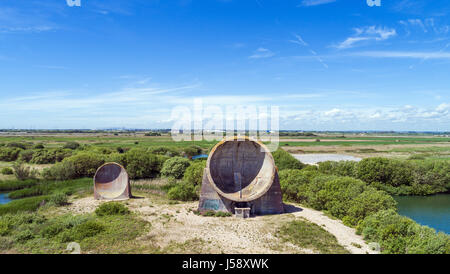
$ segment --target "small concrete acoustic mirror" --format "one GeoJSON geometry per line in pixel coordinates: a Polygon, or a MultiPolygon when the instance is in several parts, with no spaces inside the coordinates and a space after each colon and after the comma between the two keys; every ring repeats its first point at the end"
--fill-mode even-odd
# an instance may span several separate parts
{"type": "Polygon", "coordinates": [[[203,176],[199,207],[199,212],[212,211],[220,211],[234,213],[238,217],[247,217],[250,215],[279,214],[284,212],[281,189],[278,176],[278,172],[273,158],[267,147],[262,143],[247,137],[225,139],[217,144],[210,152],[204,172],[203,176]]]}
{"type": "Polygon", "coordinates": [[[94,177],[94,198],[98,200],[123,200],[131,198],[131,189],[128,175],[124,167],[116,163],[106,163],[98,168],[94,177]]]}

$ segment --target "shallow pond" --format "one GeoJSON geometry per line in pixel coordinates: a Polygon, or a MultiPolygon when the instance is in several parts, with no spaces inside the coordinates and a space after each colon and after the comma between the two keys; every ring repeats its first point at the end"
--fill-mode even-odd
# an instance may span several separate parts
{"type": "Polygon", "coordinates": [[[3,204],[9,203],[12,200],[8,198],[8,193],[0,193],[0,205],[3,204]]]}
{"type": "Polygon", "coordinates": [[[423,225],[426,225],[440,231],[450,234],[450,194],[437,194],[439,195],[425,196],[395,196],[394,198],[398,203],[399,214],[410,218],[423,225]]]}
{"type": "Polygon", "coordinates": [[[359,161],[362,159],[360,158],[348,155],[340,154],[292,154],[294,157],[303,163],[308,164],[316,164],[320,162],[329,161],[359,161]]]}

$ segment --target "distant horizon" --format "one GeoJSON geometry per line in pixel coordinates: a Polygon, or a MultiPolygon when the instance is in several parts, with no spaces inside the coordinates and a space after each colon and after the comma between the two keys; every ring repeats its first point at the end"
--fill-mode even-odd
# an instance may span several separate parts
{"type": "MultiPolygon", "coordinates": [[[[142,132],[147,131],[170,131],[170,128],[102,128],[94,129],[72,128],[51,129],[53,128],[32,129],[20,128],[16,129],[5,129],[0,128],[0,132],[11,132],[40,131],[56,131],[54,132],[63,131],[74,131],[87,132],[91,131],[96,132],[113,132],[122,131],[129,132],[138,131],[142,132]]],[[[440,134],[446,134],[450,133],[450,131],[429,131],[407,130],[369,130],[314,130],[292,129],[280,129],[279,132],[286,132],[319,133],[426,133],[431,134],[435,133],[440,134]]],[[[226,132],[223,130],[216,130],[221,131],[226,132]]]]}

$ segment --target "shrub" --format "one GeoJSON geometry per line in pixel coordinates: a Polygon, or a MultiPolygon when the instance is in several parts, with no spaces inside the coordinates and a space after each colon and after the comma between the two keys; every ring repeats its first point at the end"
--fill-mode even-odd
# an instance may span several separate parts
{"type": "Polygon", "coordinates": [[[364,191],[365,183],[359,180],[353,178],[347,177],[342,177],[325,183],[324,188],[317,193],[319,199],[323,202],[324,208],[328,211],[334,216],[341,219],[345,217],[351,205],[351,201],[364,191]]]}
{"type": "Polygon", "coordinates": [[[355,226],[367,216],[380,210],[396,208],[396,203],[392,197],[382,191],[378,191],[371,187],[367,186],[363,181],[349,177],[339,177],[332,175],[325,175],[321,174],[316,171],[304,170],[283,170],[279,172],[280,182],[284,198],[302,203],[318,210],[326,210],[332,215],[343,220],[346,225],[355,226]]]}
{"type": "Polygon", "coordinates": [[[354,177],[355,175],[355,170],[358,163],[353,161],[327,161],[323,162],[320,162],[319,165],[318,170],[322,173],[327,174],[331,174],[335,175],[344,176],[354,177]]]}
{"type": "Polygon", "coordinates": [[[80,144],[76,142],[67,142],[63,147],[63,148],[75,150],[79,148],[80,146],[80,144]]]}
{"type": "Polygon", "coordinates": [[[23,162],[28,162],[26,163],[30,162],[33,157],[34,151],[32,150],[24,150],[20,151],[20,152],[18,156],[18,159],[23,162]]]}
{"type": "Polygon", "coordinates": [[[153,154],[164,155],[169,157],[180,156],[180,152],[175,149],[170,147],[163,146],[160,146],[156,147],[152,147],[148,149],[149,152],[153,154]]]}
{"type": "Polygon", "coordinates": [[[80,241],[86,238],[92,237],[104,231],[105,227],[101,224],[93,220],[89,220],[75,227],[74,228],[72,232],[71,230],[71,236],[73,240],[80,241]]]}
{"type": "Polygon", "coordinates": [[[14,171],[14,174],[18,180],[35,179],[37,174],[37,171],[28,166],[25,166],[23,162],[15,162],[12,167],[14,171]]]}
{"type": "Polygon", "coordinates": [[[385,183],[391,180],[392,176],[392,168],[390,164],[390,160],[383,158],[367,158],[362,160],[361,160],[357,166],[356,171],[356,177],[368,183],[375,182],[380,182],[385,183]]]}
{"type": "Polygon", "coordinates": [[[300,169],[304,167],[305,165],[295,158],[289,153],[281,149],[278,149],[278,150],[272,153],[275,163],[279,170],[290,169],[300,169]]]}
{"type": "Polygon", "coordinates": [[[18,159],[19,153],[23,150],[19,148],[15,148],[3,147],[1,148],[0,149],[0,161],[5,161],[10,162],[15,161],[18,159]]]}
{"type": "Polygon", "coordinates": [[[41,149],[43,150],[38,150],[34,152],[33,156],[30,162],[36,164],[48,164],[57,162],[61,162],[62,160],[71,156],[73,152],[69,149],[51,149],[53,150],[41,149]]]}
{"type": "Polygon", "coordinates": [[[10,175],[14,174],[13,170],[12,169],[8,167],[5,167],[1,169],[0,173],[4,175],[10,175]]]}
{"type": "Polygon", "coordinates": [[[190,146],[183,148],[183,151],[184,155],[190,158],[194,156],[198,155],[202,153],[202,148],[198,146],[194,145],[190,146]]]}
{"type": "Polygon", "coordinates": [[[418,224],[406,217],[398,215],[394,209],[380,211],[364,219],[357,227],[357,231],[363,235],[366,240],[374,241],[379,243],[381,247],[382,253],[394,254],[415,253],[438,254],[450,254],[450,236],[443,233],[436,234],[435,230],[418,224]]]}
{"type": "Polygon", "coordinates": [[[353,226],[355,226],[361,221],[368,216],[382,210],[392,209],[396,209],[397,204],[395,200],[389,195],[388,195],[383,191],[376,190],[372,188],[368,188],[350,202],[350,206],[347,212],[345,217],[343,219],[344,223],[353,226]]]}
{"type": "Polygon", "coordinates": [[[195,186],[197,185],[201,185],[203,176],[203,172],[206,166],[206,161],[202,160],[198,161],[196,161],[192,162],[190,166],[186,169],[184,175],[183,180],[188,183],[195,186]]]}
{"type": "Polygon", "coordinates": [[[65,159],[61,162],[57,164],[50,168],[50,170],[45,172],[46,177],[52,177],[58,179],[72,179],[86,177],[92,177],[95,173],[98,168],[104,163],[104,159],[100,156],[96,154],[87,152],[83,152],[70,157],[65,159]]]}
{"type": "Polygon", "coordinates": [[[164,162],[164,163],[161,170],[161,175],[167,177],[172,177],[176,179],[180,179],[184,176],[185,170],[189,167],[190,163],[188,159],[180,157],[173,157],[164,162]]]}
{"type": "Polygon", "coordinates": [[[172,200],[191,201],[197,200],[198,198],[198,192],[197,194],[198,189],[199,188],[190,183],[184,182],[182,182],[177,184],[168,191],[168,198],[172,200]]]}
{"type": "Polygon", "coordinates": [[[11,142],[7,144],[6,147],[15,148],[19,148],[23,150],[27,149],[29,146],[29,144],[25,143],[15,142],[11,142]]]}
{"type": "Polygon", "coordinates": [[[109,203],[104,203],[99,206],[95,211],[96,215],[101,216],[120,215],[125,215],[130,213],[129,209],[127,207],[120,203],[114,202],[107,202],[109,203]]]}
{"type": "Polygon", "coordinates": [[[132,179],[150,178],[154,178],[158,176],[162,167],[162,165],[167,158],[159,155],[150,154],[144,150],[138,149],[132,149],[125,154],[123,161],[128,173],[132,179]]]}
{"type": "Polygon", "coordinates": [[[44,149],[45,148],[43,144],[39,143],[37,144],[36,144],[32,147],[35,149],[44,149]]]}
{"type": "Polygon", "coordinates": [[[47,168],[43,170],[42,175],[45,179],[49,180],[53,179],[58,180],[67,180],[69,179],[76,178],[75,167],[71,161],[66,161],[57,164],[51,167],[52,168],[47,168]]]}
{"type": "Polygon", "coordinates": [[[287,169],[279,171],[280,183],[283,195],[285,199],[290,200],[301,202],[303,200],[301,197],[304,192],[304,186],[309,183],[309,178],[300,170],[296,169],[292,170],[287,169]]]}

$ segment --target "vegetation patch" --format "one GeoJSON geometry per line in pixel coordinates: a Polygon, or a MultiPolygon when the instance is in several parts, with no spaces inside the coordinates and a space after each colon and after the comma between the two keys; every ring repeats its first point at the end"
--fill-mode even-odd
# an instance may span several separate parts
{"type": "Polygon", "coordinates": [[[64,215],[51,218],[47,218],[41,215],[34,213],[21,213],[17,214],[0,216],[0,243],[6,243],[0,246],[0,251],[6,251],[13,248],[16,251],[26,253],[66,253],[67,244],[74,241],[80,244],[82,252],[114,253],[131,252],[135,249],[136,243],[136,238],[142,235],[149,227],[148,223],[132,215],[120,215],[98,216],[93,214],[75,215],[64,215]]]}
{"type": "Polygon", "coordinates": [[[310,249],[319,253],[324,254],[344,254],[349,253],[345,248],[338,244],[336,237],[325,230],[321,227],[315,224],[309,222],[302,218],[297,220],[290,222],[282,226],[277,233],[277,236],[281,238],[284,242],[290,242],[302,248],[310,249]]]}
{"type": "Polygon", "coordinates": [[[426,226],[422,226],[407,217],[401,216],[391,209],[380,211],[375,214],[368,217],[358,226],[357,231],[362,234],[367,241],[374,241],[380,244],[382,253],[393,254],[450,254],[450,235],[440,232],[438,233],[433,229],[426,226]]]}
{"type": "Polygon", "coordinates": [[[120,203],[116,202],[107,202],[109,203],[104,203],[99,206],[95,211],[96,215],[98,216],[102,216],[121,215],[126,215],[130,213],[129,209],[124,205],[120,203]]]}

